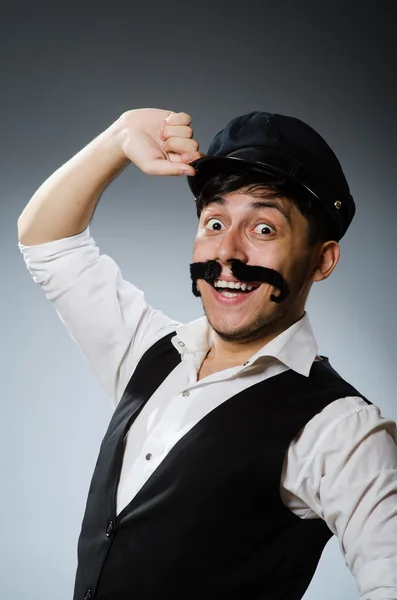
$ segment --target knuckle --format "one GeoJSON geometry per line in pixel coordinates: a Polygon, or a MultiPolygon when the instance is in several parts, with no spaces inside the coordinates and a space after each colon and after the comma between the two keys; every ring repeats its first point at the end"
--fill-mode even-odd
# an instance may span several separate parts
{"type": "Polygon", "coordinates": [[[169,137],[162,145],[163,150],[168,151],[175,148],[175,137],[169,137]]]}
{"type": "Polygon", "coordinates": [[[170,129],[172,132],[171,126],[167,125],[165,125],[162,129],[162,136],[164,140],[170,136],[170,129]]]}
{"type": "Polygon", "coordinates": [[[174,137],[169,138],[168,142],[170,146],[171,147],[176,150],[178,150],[182,148],[184,148],[185,144],[186,143],[184,139],[179,137],[174,136],[174,137]]]}
{"type": "Polygon", "coordinates": [[[191,122],[192,118],[191,117],[188,113],[183,112],[179,112],[181,113],[178,113],[178,120],[180,124],[189,126],[191,122]]]}
{"type": "Polygon", "coordinates": [[[197,141],[193,139],[191,140],[190,141],[190,146],[193,151],[198,151],[199,145],[197,141]]]}
{"type": "Polygon", "coordinates": [[[172,137],[175,138],[179,137],[184,138],[193,138],[193,132],[191,128],[187,126],[179,125],[165,125],[162,130],[162,139],[168,139],[172,137]]]}

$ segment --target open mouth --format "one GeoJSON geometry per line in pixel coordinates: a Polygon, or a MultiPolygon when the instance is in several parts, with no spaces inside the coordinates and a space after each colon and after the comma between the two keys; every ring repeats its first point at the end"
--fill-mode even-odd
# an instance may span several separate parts
{"type": "Polygon", "coordinates": [[[229,281],[217,279],[212,284],[216,291],[222,295],[229,298],[236,297],[240,295],[246,295],[253,292],[258,288],[260,284],[253,283],[251,282],[249,283],[237,281],[229,281]]]}

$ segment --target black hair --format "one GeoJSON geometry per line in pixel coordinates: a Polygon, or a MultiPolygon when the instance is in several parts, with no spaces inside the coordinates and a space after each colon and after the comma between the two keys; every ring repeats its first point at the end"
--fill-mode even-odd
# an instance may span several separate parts
{"type": "Polygon", "coordinates": [[[309,226],[309,245],[313,247],[316,243],[338,239],[334,226],[331,219],[315,197],[309,197],[309,192],[305,192],[303,188],[286,180],[272,180],[265,174],[241,169],[237,171],[224,171],[208,179],[196,200],[197,217],[200,217],[203,208],[216,197],[222,197],[229,193],[241,190],[248,194],[254,192],[256,196],[267,198],[283,197],[292,202],[306,219],[309,226]]]}

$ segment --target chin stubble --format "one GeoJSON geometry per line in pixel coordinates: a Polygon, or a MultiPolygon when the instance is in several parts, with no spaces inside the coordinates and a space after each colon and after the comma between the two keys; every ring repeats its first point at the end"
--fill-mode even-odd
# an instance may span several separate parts
{"type": "Polygon", "coordinates": [[[270,334],[274,328],[274,326],[285,314],[284,310],[281,314],[276,315],[272,318],[259,315],[253,322],[244,327],[238,328],[232,331],[223,331],[215,327],[208,315],[203,304],[204,312],[211,327],[219,337],[221,340],[228,342],[241,342],[241,343],[253,341],[270,334]]]}

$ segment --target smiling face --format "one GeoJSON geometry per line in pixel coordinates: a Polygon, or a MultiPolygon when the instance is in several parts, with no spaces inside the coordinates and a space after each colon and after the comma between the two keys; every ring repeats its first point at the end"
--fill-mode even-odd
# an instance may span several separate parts
{"type": "Polygon", "coordinates": [[[309,245],[308,222],[293,202],[282,197],[264,198],[259,189],[247,193],[244,189],[226,194],[222,197],[216,197],[204,207],[201,213],[193,254],[193,262],[203,262],[215,259],[223,269],[213,285],[201,279],[196,282],[208,320],[215,332],[224,340],[246,342],[267,336],[271,333],[284,330],[303,315],[305,302],[313,280],[323,279],[330,274],[318,273],[318,263],[324,244],[309,245]],[[238,281],[232,274],[231,265],[234,258],[246,264],[265,267],[279,272],[287,282],[291,293],[280,305],[269,298],[278,291],[274,286],[264,283],[238,281]]]}

